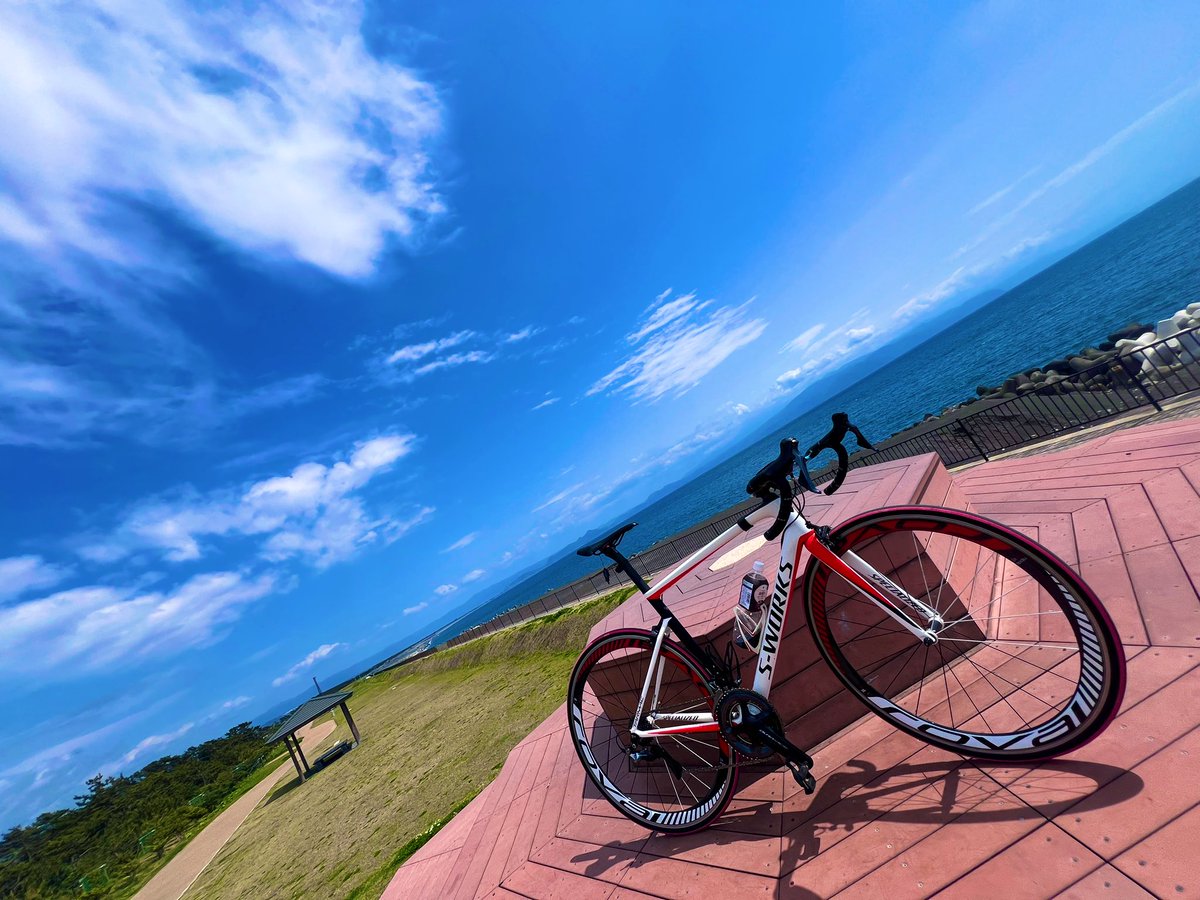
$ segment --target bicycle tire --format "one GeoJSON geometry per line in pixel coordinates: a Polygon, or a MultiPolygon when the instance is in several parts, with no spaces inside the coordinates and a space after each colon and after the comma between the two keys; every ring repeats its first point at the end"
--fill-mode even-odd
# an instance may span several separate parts
{"type": "Polygon", "coordinates": [[[831,580],[832,571],[811,558],[803,578],[806,607],[817,648],[844,686],[872,712],[924,742],[965,755],[994,760],[1031,760],[1055,757],[1081,747],[1103,731],[1119,710],[1125,687],[1124,652],[1109,615],[1090,588],[1069,567],[1041,545],[1006,526],[977,515],[940,507],[912,506],[879,510],[847,520],[830,535],[837,552],[853,551],[915,597],[951,614],[934,648],[923,645],[842,579],[831,580]],[[929,576],[945,575],[935,597],[929,576]],[[960,559],[958,542],[965,541],[969,548],[960,559]]]}
{"type": "MultiPolygon", "coordinates": [[[[628,818],[652,830],[676,834],[690,833],[706,827],[723,812],[737,787],[736,755],[719,734],[667,736],[651,742],[674,760],[700,758],[702,764],[686,766],[683,777],[675,778],[665,758],[635,763],[631,754],[633,746],[629,729],[655,641],[655,633],[642,629],[623,629],[601,635],[584,649],[572,672],[568,690],[568,720],[573,746],[589,778],[607,801],[628,818]]],[[[661,652],[667,683],[659,709],[712,711],[715,701],[706,667],[673,641],[665,640],[661,652]]]]}

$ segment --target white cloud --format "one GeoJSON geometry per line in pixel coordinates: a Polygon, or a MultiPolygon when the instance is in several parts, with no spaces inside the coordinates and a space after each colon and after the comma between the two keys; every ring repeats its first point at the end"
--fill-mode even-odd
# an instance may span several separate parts
{"type": "Polygon", "coordinates": [[[187,733],[194,727],[194,723],[189,722],[172,732],[148,736],[142,740],[116,762],[102,767],[100,771],[124,771],[123,767],[129,765],[148,751],[167,745],[177,740],[187,733]]]}
{"type": "Polygon", "coordinates": [[[408,381],[444,368],[453,368],[468,364],[485,364],[493,361],[497,357],[494,353],[482,350],[473,350],[465,352],[451,354],[431,361],[415,368],[408,373],[408,381]]]}
{"type": "Polygon", "coordinates": [[[0,670],[65,674],[168,656],[189,648],[215,643],[223,630],[240,616],[244,607],[282,587],[277,576],[269,574],[249,577],[233,571],[196,575],[171,591],[143,593],[107,586],[80,587],[0,609],[0,670]],[[24,652],[35,645],[37,654],[24,652]]]}
{"type": "Polygon", "coordinates": [[[446,596],[458,590],[458,586],[455,584],[448,583],[446,584],[441,584],[434,589],[435,593],[441,596],[446,596]]]}
{"type": "Polygon", "coordinates": [[[461,580],[464,584],[473,582],[485,576],[486,574],[486,570],[480,568],[476,568],[465,574],[461,580]]]}
{"type": "Polygon", "coordinates": [[[812,344],[826,327],[824,323],[811,326],[787,344],[784,349],[790,351],[802,351],[812,344]]]}
{"type": "Polygon", "coordinates": [[[158,550],[170,562],[201,559],[206,550],[202,539],[213,537],[257,536],[262,539],[261,555],[275,562],[299,556],[321,569],[350,557],[361,547],[378,541],[389,543],[428,519],[435,509],[423,506],[407,518],[369,513],[363,499],[356,493],[411,452],[417,439],[411,434],[384,435],[356,443],[347,457],[330,465],[314,462],[301,463],[288,474],[254,482],[238,490],[226,489],[203,495],[187,494],[180,500],[147,502],[134,509],[108,538],[86,542],[79,551],[87,560],[111,563],[142,547],[158,550]]]}
{"type": "Polygon", "coordinates": [[[507,344],[522,342],[540,333],[544,329],[534,326],[527,326],[514,332],[508,333],[503,337],[501,342],[507,344]]]}
{"type": "Polygon", "coordinates": [[[252,253],[293,257],[346,276],[369,273],[391,236],[407,237],[443,207],[431,179],[428,145],[441,131],[441,113],[435,90],[406,70],[369,52],[362,38],[364,5],[311,3],[199,9],[167,0],[109,0],[92,6],[48,3],[7,4],[0,19],[0,81],[7,87],[0,108],[0,132],[22,136],[0,146],[0,164],[8,174],[0,221],[5,237],[36,253],[79,251],[104,262],[153,264],[105,228],[104,213],[129,198],[169,204],[222,238],[252,253]]]}
{"type": "Polygon", "coordinates": [[[608,391],[630,393],[635,400],[655,401],[667,395],[679,396],[694,387],[735,351],[757,339],[766,328],[766,320],[746,318],[749,301],[736,307],[721,307],[710,310],[713,301],[698,303],[692,293],[669,301],[670,290],[658,296],[647,310],[643,324],[626,338],[636,349],[615,368],[595,382],[587,391],[588,396],[608,391]]]}
{"type": "Polygon", "coordinates": [[[28,591],[49,587],[60,582],[69,572],[62,567],[50,564],[37,554],[0,559],[0,600],[16,597],[28,591]]]}
{"type": "Polygon", "coordinates": [[[557,397],[550,397],[543,400],[531,408],[534,411],[548,407],[559,402],[561,398],[557,397]]]}
{"type": "MultiPolygon", "coordinates": [[[[979,247],[991,238],[1005,226],[1011,223],[1026,209],[1051,192],[1065,185],[1112,153],[1136,135],[1183,103],[1189,102],[1200,95],[1200,82],[1194,82],[1160,103],[1092,149],[1031,191],[1010,210],[993,222],[976,237],[960,248],[954,256],[962,256],[979,247]]],[[[989,204],[986,200],[977,210],[989,204]]]]}
{"type": "Polygon", "coordinates": [[[0,141],[0,315],[0,444],[69,447],[101,436],[118,435],[154,445],[187,438],[201,428],[314,394],[318,376],[296,376],[258,389],[228,384],[220,368],[172,318],[171,294],[205,287],[205,259],[163,219],[241,252],[255,266],[298,262],[351,278],[367,277],[395,244],[413,244],[442,211],[432,152],[442,132],[442,109],[435,89],[388,57],[388,47],[367,49],[362,34],[365,6],[362,2],[198,6],[174,0],[0,3],[0,133],[22,138],[0,141]]]}
{"type": "Polygon", "coordinates": [[[350,645],[343,643],[322,644],[295,664],[287,672],[271,681],[275,688],[295,679],[308,670],[317,662],[340,650],[348,647],[350,645]]]}
{"type": "Polygon", "coordinates": [[[240,708],[251,702],[252,698],[248,696],[241,695],[225,702],[220,707],[222,711],[229,711],[240,708]]]}
{"type": "Polygon", "coordinates": [[[836,329],[824,332],[823,336],[809,342],[805,349],[805,358],[801,364],[780,374],[776,379],[776,389],[782,391],[791,390],[798,384],[812,377],[818,377],[836,369],[867,348],[881,333],[874,325],[866,323],[866,311],[859,311],[836,329]]]}
{"type": "Polygon", "coordinates": [[[443,553],[451,552],[463,549],[473,543],[478,536],[478,532],[472,532],[463,536],[442,550],[443,553]]]}
{"type": "Polygon", "coordinates": [[[981,277],[1012,262],[1029,251],[1046,244],[1053,236],[1053,232],[1044,231],[1038,234],[1025,237],[996,257],[970,266],[960,266],[927,291],[910,298],[892,313],[892,318],[899,321],[909,320],[950,298],[961,293],[972,285],[977,283],[981,277]]]}
{"type": "Polygon", "coordinates": [[[536,513],[561,502],[584,486],[585,482],[578,482],[570,486],[561,490],[533,509],[532,512],[536,513]]]}
{"type": "Polygon", "coordinates": [[[731,406],[731,410],[735,416],[739,417],[744,415],[751,411],[751,407],[743,403],[737,403],[731,406]]]}
{"type": "Polygon", "coordinates": [[[403,615],[407,616],[418,613],[428,608],[429,604],[428,602],[423,601],[413,606],[407,607],[403,609],[403,615]]]}
{"type": "Polygon", "coordinates": [[[997,203],[1040,170],[1040,165],[1029,170],[1007,185],[993,193],[970,209],[967,214],[969,216],[974,215],[997,203]]]}
{"type": "Polygon", "coordinates": [[[403,346],[392,353],[385,359],[388,364],[393,364],[404,361],[417,361],[431,354],[455,347],[476,336],[475,332],[468,330],[462,330],[440,338],[425,342],[403,346]]]}

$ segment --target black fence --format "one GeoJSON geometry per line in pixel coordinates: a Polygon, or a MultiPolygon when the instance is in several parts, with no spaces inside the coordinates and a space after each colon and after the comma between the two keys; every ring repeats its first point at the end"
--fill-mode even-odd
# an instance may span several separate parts
{"type": "MultiPolygon", "coordinates": [[[[956,411],[954,420],[911,428],[879,444],[877,451],[862,451],[851,457],[850,468],[935,452],[948,467],[975,462],[1147,407],[1161,410],[1163,402],[1200,390],[1200,328],[1192,328],[1132,351],[1104,359],[1080,371],[1038,382],[1030,381],[1017,385],[1017,397],[995,400],[981,399],[956,411]]],[[[474,627],[439,646],[451,647],[628,584],[629,580],[609,566],[474,627]]],[[[751,499],[630,558],[644,574],[658,573],[678,563],[720,534],[759,502],[751,499]]],[[[830,468],[814,475],[818,483],[831,476],[830,468]]]]}
{"type": "Polygon", "coordinates": [[[1200,390],[1200,328],[1191,328],[1133,351],[1098,361],[1092,366],[1056,380],[1021,384],[1016,397],[1000,400],[980,400],[960,409],[955,420],[930,425],[927,430],[911,429],[881,443],[876,452],[855,454],[851,461],[851,468],[933,452],[949,467],[976,462],[1144,408],[1161,409],[1164,402],[1200,390]]]}

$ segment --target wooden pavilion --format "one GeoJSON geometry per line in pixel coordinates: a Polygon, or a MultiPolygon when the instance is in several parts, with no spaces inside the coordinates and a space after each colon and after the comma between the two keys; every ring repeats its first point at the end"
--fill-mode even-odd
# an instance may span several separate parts
{"type": "Polygon", "coordinates": [[[356,748],[362,739],[346,703],[352,691],[324,693],[307,700],[289,715],[270,738],[269,743],[282,740],[302,781],[324,762],[330,761],[345,750],[340,745],[333,749],[340,752],[325,754],[310,767],[297,738],[295,732],[335,707],[339,707],[353,736],[353,741],[346,750],[356,748]]]}

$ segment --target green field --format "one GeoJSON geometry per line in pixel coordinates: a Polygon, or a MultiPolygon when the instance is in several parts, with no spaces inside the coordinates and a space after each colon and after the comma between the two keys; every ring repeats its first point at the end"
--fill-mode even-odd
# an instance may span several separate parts
{"type": "MultiPolygon", "coordinates": [[[[633,591],[626,589],[353,684],[350,707],[364,739],[361,746],[303,784],[294,778],[281,784],[244,824],[186,894],[186,898],[378,897],[401,862],[435,829],[493,779],[512,747],[564,702],[569,672],[593,625],[633,591]]],[[[350,736],[339,715],[334,740],[350,736]]]]}

